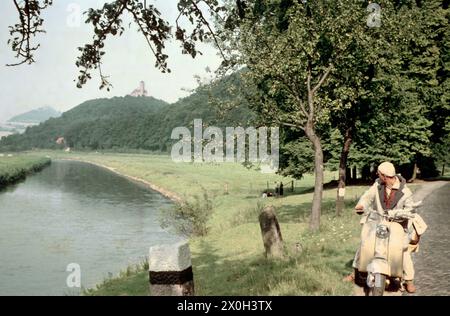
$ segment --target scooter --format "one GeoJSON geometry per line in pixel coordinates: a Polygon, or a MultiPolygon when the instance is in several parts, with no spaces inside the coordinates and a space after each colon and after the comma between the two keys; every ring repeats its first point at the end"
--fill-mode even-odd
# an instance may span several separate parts
{"type": "Polygon", "coordinates": [[[361,238],[361,243],[359,251],[359,264],[355,274],[355,283],[363,287],[366,295],[373,296],[383,296],[384,292],[387,287],[393,289],[400,289],[403,275],[403,255],[412,239],[404,227],[408,220],[414,217],[415,209],[404,209],[402,210],[393,210],[385,211],[383,214],[375,210],[368,210],[366,213],[366,221],[362,227],[361,238]]]}

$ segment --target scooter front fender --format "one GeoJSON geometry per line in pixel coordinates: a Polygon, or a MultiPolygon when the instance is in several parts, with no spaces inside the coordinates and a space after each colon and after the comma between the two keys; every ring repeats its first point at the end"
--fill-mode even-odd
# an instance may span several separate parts
{"type": "Polygon", "coordinates": [[[363,226],[361,234],[361,241],[359,259],[359,266],[357,267],[360,272],[366,272],[381,273],[390,276],[397,277],[401,277],[403,273],[403,254],[404,232],[402,226],[397,223],[387,223],[389,232],[389,236],[387,240],[381,240],[376,237],[377,222],[366,222],[363,226]],[[387,246],[387,249],[383,249],[383,244],[387,246]],[[382,251],[377,251],[377,249],[384,250],[382,251]]]}
{"type": "Polygon", "coordinates": [[[388,262],[383,258],[373,258],[371,262],[368,264],[367,268],[367,272],[375,274],[376,273],[378,273],[386,275],[390,275],[390,266],[388,262]]]}
{"type": "Polygon", "coordinates": [[[405,244],[405,233],[401,225],[394,222],[389,225],[390,236],[389,239],[389,253],[388,260],[390,268],[390,276],[395,277],[403,277],[403,256],[406,249],[404,246],[405,244]]]}

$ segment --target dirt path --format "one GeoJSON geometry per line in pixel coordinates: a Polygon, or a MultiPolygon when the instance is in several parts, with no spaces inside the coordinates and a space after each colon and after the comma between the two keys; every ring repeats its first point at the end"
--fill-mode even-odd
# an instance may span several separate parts
{"type": "Polygon", "coordinates": [[[447,184],[449,184],[449,182],[443,181],[434,181],[430,182],[424,182],[419,189],[415,191],[413,196],[415,201],[423,200],[433,193],[447,184]]]}
{"type": "Polygon", "coordinates": [[[428,226],[428,229],[423,236],[421,240],[419,253],[413,254],[413,258],[416,273],[415,280],[417,287],[417,292],[413,295],[450,295],[450,239],[449,235],[450,231],[450,182],[437,181],[425,184],[415,193],[415,200],[423,199],[423,205],[419,208],[418,212],[424,219],[428,226]]]}

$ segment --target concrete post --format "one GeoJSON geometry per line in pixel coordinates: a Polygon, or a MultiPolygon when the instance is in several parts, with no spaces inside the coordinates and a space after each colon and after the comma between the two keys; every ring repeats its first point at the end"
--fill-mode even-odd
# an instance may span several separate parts
{"type": "Polygon", "coordinates": [[[194,287],[191,257],[189,246],[187,242],[183,241],[175,244],[161,245],[155,246],[150,248],[149,261],[149,269],[150,291],[152,296],[194,296],[194,287]]]}

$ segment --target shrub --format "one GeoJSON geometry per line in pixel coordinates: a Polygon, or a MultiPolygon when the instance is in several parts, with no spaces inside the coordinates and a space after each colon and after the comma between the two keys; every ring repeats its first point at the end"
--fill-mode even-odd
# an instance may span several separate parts
{"type": "Polygon", "coordinates": [[[208,232],[208,223],[213,211],[213,200],[206,190],[202,188],[203,194],[194,196],[190,199],[186,199],[181,203],[174,206],[168,209],[163,210],[161,218],[161,225],[164,229],[170,227],[176,231],[176,233],[188,236],[205,236],[208,232]]]}

